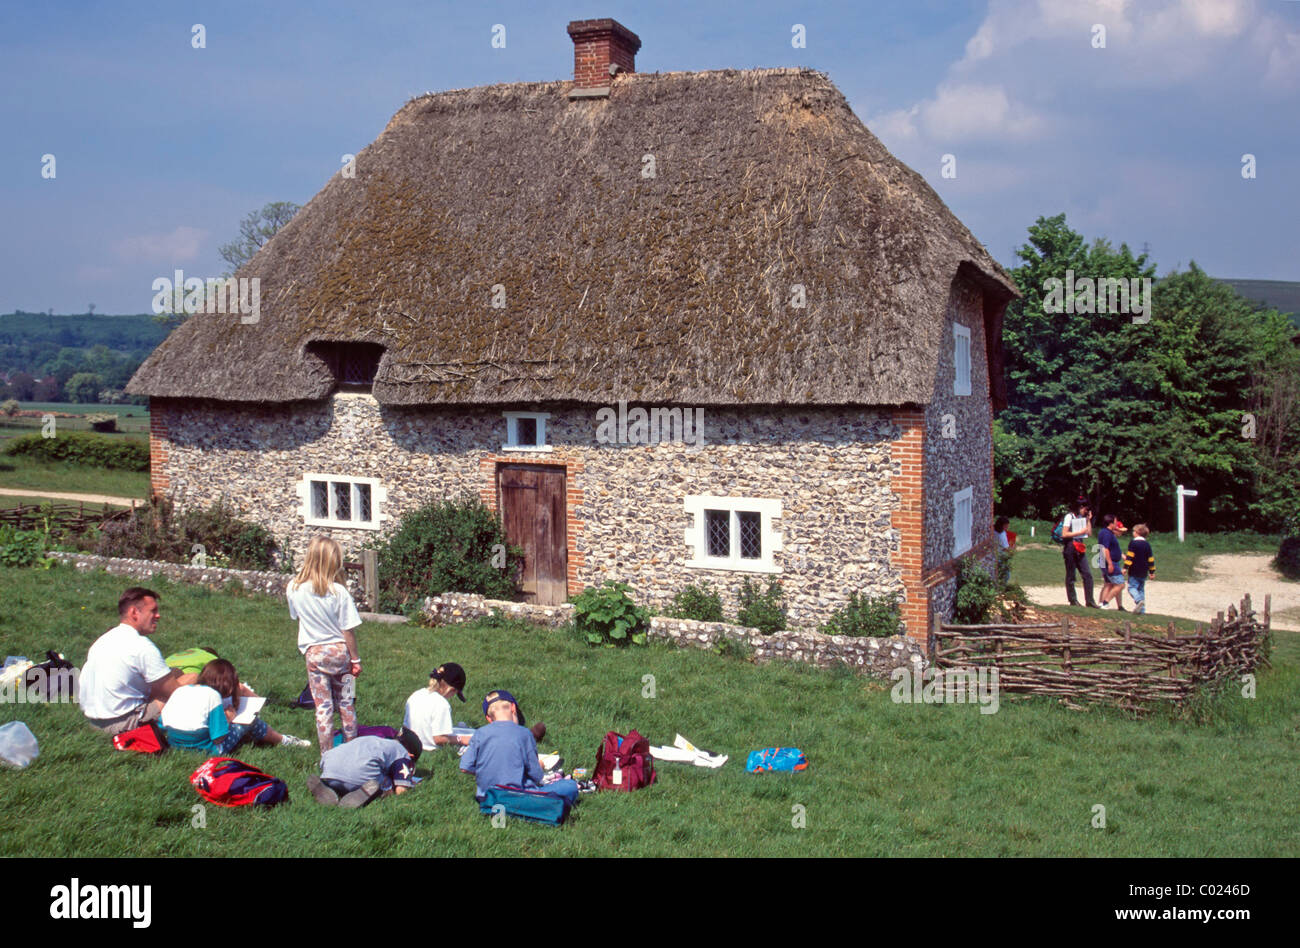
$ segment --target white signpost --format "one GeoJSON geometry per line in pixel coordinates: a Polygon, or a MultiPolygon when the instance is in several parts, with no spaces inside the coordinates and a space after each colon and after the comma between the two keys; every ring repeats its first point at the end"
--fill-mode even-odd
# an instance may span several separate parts
{"type": "Polygon", "coordinates": [[[1177,510],[1178,538],[1180,543],[1184,541],[1184,497],[1196,497],[1199,493],[1195,490],[1186,490],[1180,483],[1177,487],[1177,510]]]}

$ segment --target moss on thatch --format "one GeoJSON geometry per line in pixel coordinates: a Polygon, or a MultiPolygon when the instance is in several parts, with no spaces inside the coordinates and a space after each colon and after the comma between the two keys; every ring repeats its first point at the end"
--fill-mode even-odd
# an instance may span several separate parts
{"type": "Polygon", "coordinates": [[[267,402],[322,398],[334,387],[332,372],[306,348],[314,340],[373,341],[386,347],[373,390],[378,400],[390,404],[640,400],[701,404],[922,404],[930,401],[946,303],[957,272],[981,285],[997,316],[1015,290],[1005,274],[918,174],[899,163],[861,123],[826,76],[806,69],[618,75],[608,99],[569,100],[570,82],[508,84],[428,95],[410,101],[357,159],[355,179],[338,175],[239,272],[261,280],[261,322],[243,326],[238,316],[200,315],[187,320],[142,366],[127,391],[155,396],[267,402]],[[790,306],[794,284],[806,287],[806,308],[790,306]],[[496,285],[504,287],[505,309],[491,306],[496,285]]]}

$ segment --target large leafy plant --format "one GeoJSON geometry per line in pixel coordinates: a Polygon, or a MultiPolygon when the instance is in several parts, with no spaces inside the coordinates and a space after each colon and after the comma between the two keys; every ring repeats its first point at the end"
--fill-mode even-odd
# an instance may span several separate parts
{"type": "Polygon", "coordinates": [[[631,644],[645,645],[650,615],[646,608],[635,605],[629,595],[630,588],[626,583],[607,581],[601,586],[587,588],[572,600],[575,628],[590,644],[610,646],[631,644]]]}

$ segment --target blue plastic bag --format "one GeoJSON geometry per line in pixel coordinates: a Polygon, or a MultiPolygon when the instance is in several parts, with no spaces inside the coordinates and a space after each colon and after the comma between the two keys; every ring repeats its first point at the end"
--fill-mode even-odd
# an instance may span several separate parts
{"type": "Polygon", "coordinates": [[[746,771],[753,773],[773,771],[788,772],[804,770],[808,767],[808,759],[798,748],[784,747],[776,747],[753,751],[747,756],[746,771]]]}

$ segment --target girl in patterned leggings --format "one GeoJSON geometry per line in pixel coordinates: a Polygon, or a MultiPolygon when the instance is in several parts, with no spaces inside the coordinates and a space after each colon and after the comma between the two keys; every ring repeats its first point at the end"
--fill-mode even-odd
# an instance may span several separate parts
{"type": "Polygon", "coordinates": [[[329,537],[312,537],[302,568],[286,591],[291,618],[299,621],[298,648],[305,657],[309,688],[316,706],[317,737],[322,755],[333,746],[334,713],[336,709],[341,717],[344,742],[358,736],[355,710],[355,678],[361,673],[361,662],[354,631],[361,623],[353,598],[344,585],[338,582],[342,567],[342,552],[338,543],[329,537]]]}

